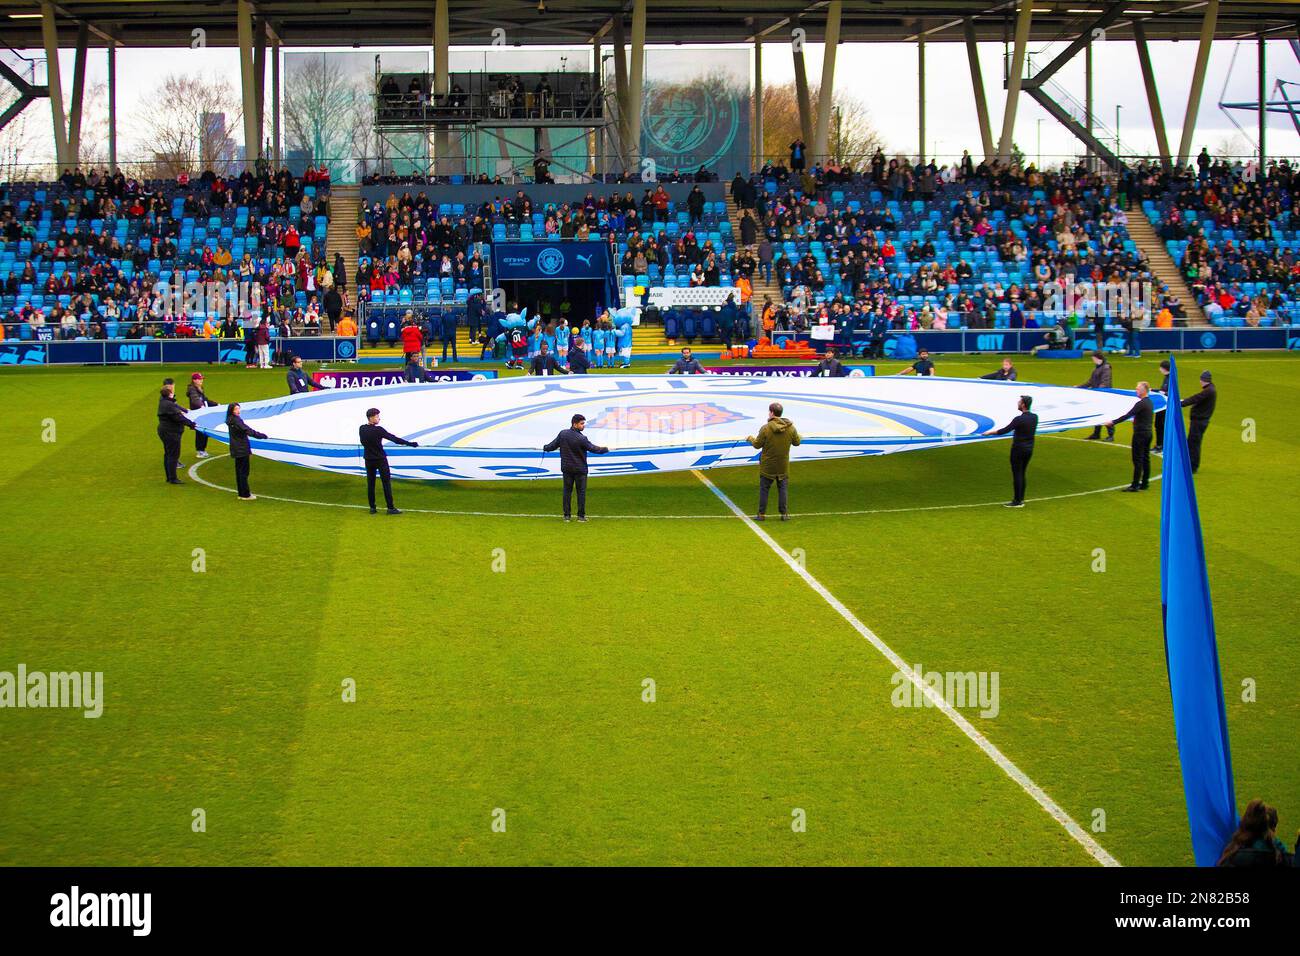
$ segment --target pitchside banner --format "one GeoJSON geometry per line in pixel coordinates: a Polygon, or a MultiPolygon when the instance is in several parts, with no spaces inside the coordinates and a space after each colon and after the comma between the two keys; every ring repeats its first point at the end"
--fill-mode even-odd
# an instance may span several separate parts
{"type": "MultiPolygon", "coordinates": [[[[315,382],[325,388],[347,389],[352,388],[366,388],[399,384],[404,384],[404,372],[399,370],[389,370],[374,372],[326,370],[316,373],[315,382]]],[[[460,369],[435,369],[424,372],[430,381],[438,383],[472,381],[484,381],[497,378],[498,374],[496,370],[475,371],[460,369]]]]}
{"type": "MultiPolygon", "coordinates": [[[[729,367],[705,366],[705,370],[708,374],[742,376],[777,377],[814,377],[817,371],[817,366],[772,366],[751,366],[729,367]]],[[[863,377],[875,375],[875,365],[844,365],[848,377],[863,377]]]]}
{"type": "MultiPolygon", "coordinates": [[[[0,365],[44,365],[67,364],[83,365],[138,364],[243,363],[246,355],[244,340],[230,339],[157,339],[123,340],[104,340],[32,342],[0,342],[0,365]]],[[[351,361],[357,357],[357,338],[303,337],[286,340],[273,340],[275,348],[284,348],[307,361],[351,361]]]]}
{"type": "MultiPolygon", "coordinates": [[[[1139,336],[1141,349],[1155,351],[1201,351],[1267,349],[1274,350],[1300,350],[1300,328],[1216,328],[1209,329],[1142,329],[1139,336]]],[[[890,332],[885,342],[885,356],[894,357],[900,338],[911,336],[918,348],[925,348],[933,353],[1024,352],[1044,343],[1047,329],[1029,329],[914,331],[890,332]]],[[[1090,326],[1074,330],[1075,347],[1087,351],[1098,348],[1095,332],[1090,326]]],[[[1106,330],[1102,347],[1108,351],[1124,351],[1127,338],[1121,329],[1106,330]]],[[[864,346],[871,337],[867,331],[854,331],[852,343],[855,347],[864,346]]]]}
{"type": "MultiPolygon", "coordinates": [[[[770,403],[781,402],[803,439],[791,452],[798,462],[881,454],[987,440],[985,433],[1012,420],[1021,394],[1032,395],[1041,433],[1094,425],[1117,418],[1133,407],[1134,393],[987,380],[875,376],[834,378],[713,375],[520,377],[491,381],[333,389],[243,404],[243,420],[270,437],[251,441],[254,455],[341,474],[364,474],[364,463],[356,429],[370,406],[381,408],[386,429],[419,445],[387,449],[393,474],[401,478],[493,480],[560,477],[559,454],[542,450],[579,413],[586,417],[588,438],[611,451],[588,459],[592,475],[616,475],[744,465],[756,462],[760,453],[746,440],[766,425],[770,403]]],[[[199,410],[190,416],[204,433],[226,442],[225,408],[199,410]]],[[[1164,396],[1152,395],[1158,408],[1164,407],[1164,396]]]]}

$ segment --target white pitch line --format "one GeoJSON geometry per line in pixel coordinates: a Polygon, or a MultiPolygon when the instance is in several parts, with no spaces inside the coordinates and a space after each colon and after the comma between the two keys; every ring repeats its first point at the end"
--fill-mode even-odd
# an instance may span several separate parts
{"type": "MultiPolygon", "coordinates": [[[[996,501],[892,508],[833,511],[799,512],[800,518],[856,516],[923,512],[981,508],[1002,506],[1005,502],[1000,499],[996,501]]],[[[455,516],[548,519],[553,520],[559,516],[555,513],[520,513],[434,509],[404,508],[409,513],[455,516]]],[[[732,520],[733,516],[724,514],[681,515],[646,514],[591,515],[592,520],[732,520]]],[[[368,510],[368,505],[337,502],[325,502],[259,494],[258,499],[322,507],[368,510]]],[[[1098,489],[1026,499],[1026,503],[1039,503],[1114,492],[1128,486],[1122,484],[1098,489]]],[[[234,494],[236,489],[205,480],[196,473],[201,464],[230,456],[223,454],[196,461],[188,470],[189,477],[197,483],[213,489],[234,494]]],[[[1048,435],[1043,437],[1082,442],[1087,440],[1058,435],[1048,435]]],[[[1108,447],[1127,448],[1126,444],[1098,443],[1108,447]]],[[[1154,475],[1150,480],[1159,481],[1163,475],[1154,475]]]]}
{"type": "Polygon", "coordinates": [[[1021,770],[939,694],[916,675],[910,666],[861,621],[837,598],[701,472],[694,469],[693,474],[737,517],[741,520],[811,588],[919,690],[938,709],[943,713],[1007,775],[1030,796],[1078,842],[1089,855],[1103,866],[1121,866],[1108,852],[1038,785],[1021,770]]]}

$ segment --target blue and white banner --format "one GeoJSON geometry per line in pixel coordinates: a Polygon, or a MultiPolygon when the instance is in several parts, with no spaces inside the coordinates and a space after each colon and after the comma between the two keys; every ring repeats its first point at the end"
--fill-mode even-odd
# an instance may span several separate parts
{"type": "MultiPolygon", "coordinates": [[[[791,453],[797,462],[881,454],[987,440],[984,433],[1013,419],[1019,395],[1032,395],[1043,433],[1095,425],[1122,416],[1136,402],[1133,393],[982,380],[898,377],[790,378],[650,375],[527,377],[493,381],[330,390],[243,404],[246,422],[270,437],[252,442],[252,452],[266,458],[343,474],[365,473],[357,434],[368,407],[380,408],[382,425],[396,435],[419,442],[419,448],[394,446],[389,453],[393,474],[401,478],[479,480],[559,477],[559,456],[540,451],[577,413],[586,416],[588,438],[612,450],[589,460],[592,475],[632,474],[744,465],[758,461],[758,452],[745,441],[766,423],[770,403],[780,402],[804,439],[791,453]]],[[[225,441],[224,406],[192,413],[197,426],[212,437],[225,441]]],[[[1164,397],[1152,395],[1159,409],[1164,397]]]]}

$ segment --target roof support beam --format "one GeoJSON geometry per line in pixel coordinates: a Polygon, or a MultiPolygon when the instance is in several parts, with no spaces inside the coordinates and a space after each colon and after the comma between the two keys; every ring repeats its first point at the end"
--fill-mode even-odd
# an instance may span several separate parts
{"type": "Polygon", "coordinates": [[[6,63],[0,59],[0,75],[12,85],[18,92],[18,97],[0,116],[0,129],[2,129],[18,115],[22,112],[24,108],[36,98],[48,95],[48,88],[44,86],[36,86],[29,83],[6,63]]]}
{"type": "Polygon", "coordinates": [[[983,155],[986,161],[992,159],[994,151],[986,94],[978,52],[976,34],[973,19],[966,19],[964,23],[965,42],[983,155]]]}
{"type": "Polygon", "coordinates": [[[57,28],[53,4],[46,0],[41,1],[41,27],[47,62],[47,84],[51,110],[56,160],[60,174],[68,167],[68,148],[66,118],[64,111],[57,28]]]}
{"type": "Polygon", "coordinates": [[[1169,169],[1172,163],[1167,131],[1159,98],[1158,89],[1149,52],[1144,28],[1141,21],[1135,21],[1133,25],[1134,39],[1149,106],[1153,128],[1156,136],[1158,152],[1164,168],[1169,169]]]}
{"type": "Polygon", "coordinates": [[[829,128],[833,104],[834,77],[842,14],[842,0],[830,0],[824,35],[824,46],[821,81],[819,89],[815,138],[812,150],[815,162],[825,162],[829,155],[829,128]]]}
{"type": "Polygon", "coordinates": [[[796,27],[791,33],[791,47],[792,51],[797,103],[800,125],[800,137],[805,146],[813,142],[814,126],[813,108],[808,85],[805,58],[805,35],[800,27],[796,27]]]}
{"type": "Polygon", "coordinates": [[[246,170],[252,172],[256,171],[260,145],[260,131],[258,127],[259,109],[255,99],[258,86],[254,73],[255,64],[253,14],[252,4],[247,0],[237,0],[237,32],[239,44],[241,73],[241,86],[246,170]]]}
{"type": "Polygon", "coordinates": [[[628,144],[629,157],[634,167],[639,166],[641,161],[641,135],[647,27],[647,0],[633,0],[632,6],[630,68],[628,91],[628,144]]]}
{"type": "Polygon", "coordinates": [[[1121,15],[1124,3],[1114,2],[1108,8],[1082,31],[1072,42],[1044,67],[1038,70],[1033,77],[1023,79],[1023,85],[1025,89],[1040,86],[1054,75],[1076,55],[1090,45],[1098,30],[1103,31],[1121,15]]]}
{"type": "Polygon", "coordinates": [[[73,84],[68,122],[68,152],[69,160],[74,166],[80,164],[80,135],[82,122],[87,52],[89,36],[88,25],[83,21],[79,21],[74,59],[73,84]]]}
{"type": "Polygon", "coordinates": [[[1178,158],[1179,167],[1186,166],[1190,156],[1197,117],[1200,105],[1211,46],[1215,33],[1220,5],[1218,0],[1209,0],[1206,8],[1202,25],[1198,49],[1181,136],[1178,158]]]}
{"type": "Polygon", "coordinates": [[[1007,80],[1007,87],[1002,129],[998,149],[998,159],[1005,164],[1010,159],[1017,106],[1021,88],[1027,44],[1032,20],[1033,0],[1021,0],[1016,23],[1011,64],[1007,80]]]}

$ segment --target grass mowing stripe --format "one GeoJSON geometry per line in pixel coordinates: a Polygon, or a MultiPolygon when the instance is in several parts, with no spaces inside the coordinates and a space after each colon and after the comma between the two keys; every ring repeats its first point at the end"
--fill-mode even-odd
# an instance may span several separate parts
{"type": "Polygon", "coordinates": [[[694,474],[727,508],[745,523],[748,527],[828,604],[883,656],[911,681],[932,704],[942,712],[1006,774],[1030,796],[1078,842],[1090,856],[1103,866],[1120,866],[1119,862],[1102,847],[1062,808],[928,684],[918,679],[903,659],[860,621],[857,617],[701,472],[696,470],[694,474]]]}

